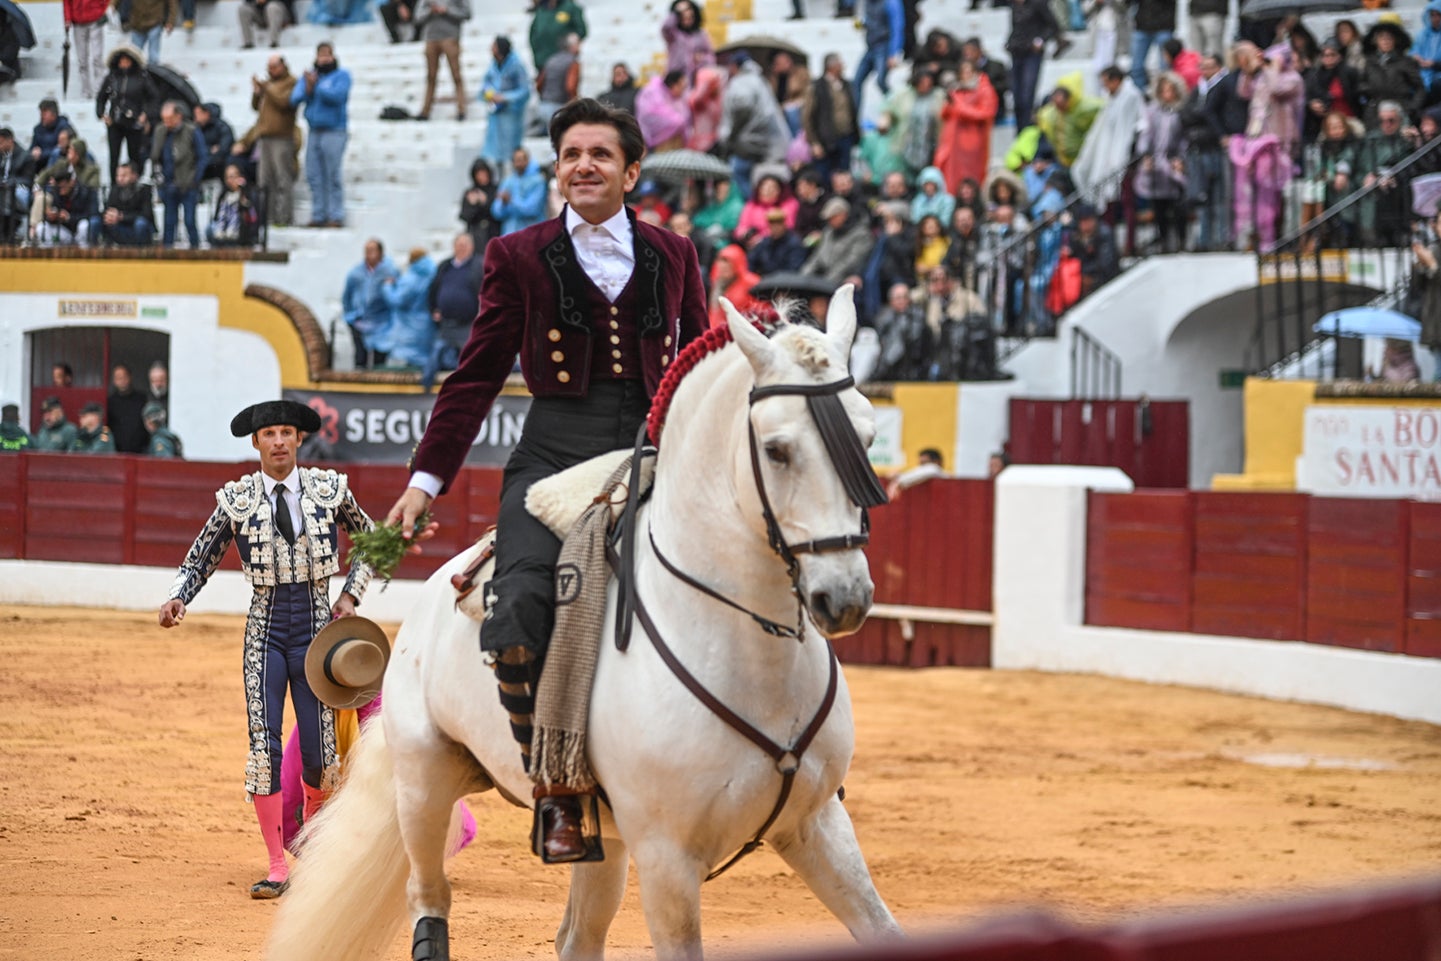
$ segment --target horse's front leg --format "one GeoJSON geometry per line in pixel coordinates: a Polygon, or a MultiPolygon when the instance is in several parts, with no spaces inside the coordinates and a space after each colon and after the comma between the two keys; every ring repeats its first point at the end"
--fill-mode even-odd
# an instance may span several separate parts
{"type": "Polygon", "coordinates": [[[702,955],[700,913],[700,888],[708,868],[669,838],[649,838],[635,845],[634,853],[640,885],[643,910],[657,957],[663,961],[674,959],[700,959],[702,955]]]}
{"type": "Polygon", "coordinates": [[[857,940],[874,940],[900,936],[902,931],[874,886],[848,815],[838,797],[832,797],[815,815],[792,832],[781,834],[770,839],[779,854],[807,884],[824,905],[842,921],[857,940]]]}

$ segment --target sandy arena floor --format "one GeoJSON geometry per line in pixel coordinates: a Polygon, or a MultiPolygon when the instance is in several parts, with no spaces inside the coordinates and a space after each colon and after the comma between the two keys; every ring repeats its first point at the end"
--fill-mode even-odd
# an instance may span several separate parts
{"type": "MultiPolygon", "coordinates": [[[[1437,869],[1441,862],[1441,728],[1336,710],[1087,677],[977,671],[848,669],[860,738],[846,800],[879,888],[908,930],[924,930],[1023,904],[1048,904],[1084,921],[1176,904],[1278,895],[1437,869]]],[[[223,961],[258,958],[275,905],[248,899],[247,887],[264,872],[263,848],[240,783],[245,749],[238,617],[193,615],[178,631],[162,632],[150,614],[0,606],[0,857],[0,958],[62,957],[76,961],[223,961]]],[[[551,958],[568,872],[541,866],[524,848],[529,816],[489,795],[472,799],[481,835],[451,866],[457,907],[452,922],[456,959],[551,958]]],[[[711,953],[732,956],[765,947],[845,943],[845,933],[775,855],[762,851],[705,889],[703,920],[711,953]]],[[[612,957],[647,957],[648,944],[632,873],[630,894],[611,932],[612,957]]],[[[408,958],[408,937],[392,954],[408,958]]]]}

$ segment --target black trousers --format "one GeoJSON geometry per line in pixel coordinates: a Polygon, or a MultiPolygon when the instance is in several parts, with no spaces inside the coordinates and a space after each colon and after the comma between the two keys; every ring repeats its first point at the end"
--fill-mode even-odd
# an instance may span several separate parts
{"type": "Polygon", "coordinates": [[[519,444],[505,466],[497,526],[495,575],[484,588],[488,611],[481,635],[481,647],[489,652],[522,645],[542,657],[549,641],[554,620],[554,569],[562,542],[525,510],[525,495],[533,483],[585,460],[613,450],[631,448],[650,408],[643,381],[593,381],[585,398],[537,397],[531,405],[519,444]]]}
{"type": "Polygon", "coordinates": [[[110,161],[109,168],[111,184],[115,181],[116,169],[121,161],[120,150],[123,143],[126,150],[126,161],[140,163],[142,176],[148,154],[145,150],[146,133],[140,127],[126,127],[117,122],[110,125],[107,129],[110,161]]]}

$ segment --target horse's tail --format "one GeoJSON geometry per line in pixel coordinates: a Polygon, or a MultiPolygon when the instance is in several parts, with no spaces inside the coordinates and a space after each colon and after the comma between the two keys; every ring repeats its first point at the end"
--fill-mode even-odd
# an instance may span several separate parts
{"type": "Polygon", "coordinates": [[[266,958],[270,961],[324,958],[328,961],[367,961],[381,957],[392,944],[405,911],[405,888],[409,867],[398,825],[392,755],[379,716],[364,725],[356,745],[346,757],[344,783],[302,834],[300,852],[268,942],[266,958]]]}

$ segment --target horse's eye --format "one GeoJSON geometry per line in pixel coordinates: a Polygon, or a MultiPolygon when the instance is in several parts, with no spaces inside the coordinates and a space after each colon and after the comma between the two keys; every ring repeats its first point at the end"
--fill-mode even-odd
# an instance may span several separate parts
{"type": "Polygon", "coordinates": [[[789,451],[782,445],[778,443],[769,443],[764,446],[765,453],[770,462],[778,466],[787,466],[790,461],[789,451]]]}

